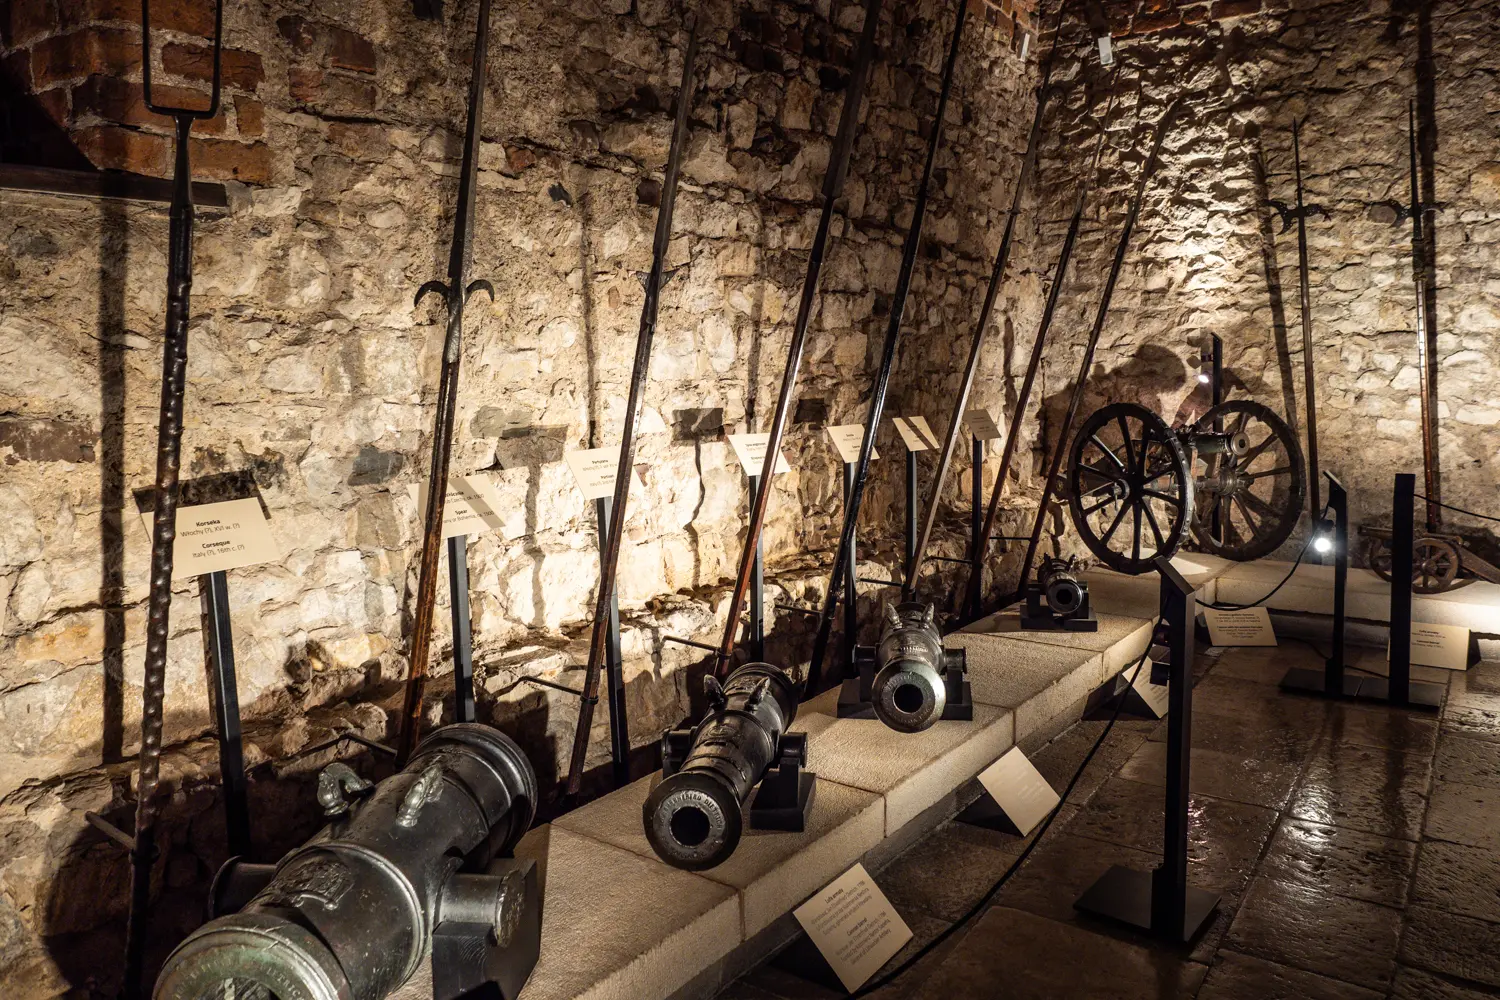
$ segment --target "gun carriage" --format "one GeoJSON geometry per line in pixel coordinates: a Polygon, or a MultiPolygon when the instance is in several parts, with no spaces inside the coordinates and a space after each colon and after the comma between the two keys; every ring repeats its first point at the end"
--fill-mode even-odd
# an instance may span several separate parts
{"type": "Polygon", "coordinates": [[[1189,535],[1207,552],[1242,562],[1266,556],[1287,540],[1297,522],[1307,487],[1302,452],[1292,429],[1266,405],[1246,400],[1234,400],[1212,408],[1191,425],[1174,429],[1147,408],[1133,403],[1113,403],[1095,412],[1085,421],[1073,439],[1064,487],[1073,524],[1089,550],[1108,567],[1134,576],[1151,571],[1156,556],[1172,557],[1189,535]]]}

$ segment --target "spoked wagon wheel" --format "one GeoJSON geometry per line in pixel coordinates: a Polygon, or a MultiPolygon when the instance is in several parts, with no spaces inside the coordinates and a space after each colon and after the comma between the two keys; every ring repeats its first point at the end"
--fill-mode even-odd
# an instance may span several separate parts
{"type": "Polygon", "coordinates": [[[1241,562],[1269,555],[1289,537],[1300,518],[1306,487],[1303,457],[1295,434],[1273,410],[1251,400],[1234,400],[1210,409],[1187,434],[1206,470],[1195,482],[1196,507],[1192,526],[1194,537],[1207,551],[1241,562]]]}
{"type": "Polygon", "coordinates": [[[1193,485],[1186,454],[1173,431],[1156,414],[1134,403],[1111,404],[1089,416],[1073,439],[1067,476],[1068,496],[1073,524],[1087,547],[1106,565],[1123,573],[1140,574],[1149,571],[1156,555],[1171,556],[1177,551],[1192,513],[1193,485]]]}
{"type": "Polygon", "coordinates": [[[1422,594],[1441,593],[1451,588],[1457,578],[1461,563],[1461,558],[1455,546],[1442,539],[1430,536],[1418,536],[1414,542],[1412,584],[1414,592],[1422,594]]]}
{"type": "Polygon", "coordinates": [[[1392,550],[1390,540],[1385,538],[1377,537],[1369,537],[1366,546],[1366,559],[1368,567],[1381,579],[1387,582],[1391,582],[1392,550]]]}

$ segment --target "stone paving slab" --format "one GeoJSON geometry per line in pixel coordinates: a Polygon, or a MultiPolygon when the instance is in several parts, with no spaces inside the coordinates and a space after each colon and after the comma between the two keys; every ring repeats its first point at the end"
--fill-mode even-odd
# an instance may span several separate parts
{"type": "MultiPolygon", "coordinates": [[[[1101,568],[1084,571],[1080,576],[1089,586],[1092,604],[1096,610],[1154,620],[1159,615],[1160,595],[1160,579],[1155,573],[1133,576],[1101,568]]],[[[1201,553],[1186,553],[1173,557],[1172,564],[1196,590],[1195,595],[1200,602],[1218,600],[1217,579],[1230,567],[1239,565],[1220,557],[1201,553]]]]}
{"type": "Polygon", "coordinates": [[[824,778],[884,795],[886,804],[885,830],[887,837],[970,779],[1014,744],[1013,713],[991,704],[976,703],[973,722],[941,721],[922,733],[901,735],[874,719],[841,719],[836,717],[837,689],[833,689],[804,704],[790,729],[808,734],[809,768],[824,778]]]}
{"type": "Polygon", "coordinates": [[[1116,671],[1134,661],[1147,646],[1153,622],[1148,618],[1096,612],[1099,628],[1093,632],[1044,631],[1022,629],[1019,608],[1014,607],[996,613],[964,628],[958,635],[1000,636],[1049,645],[1063,646],[1103,653],[1105,670],[1116,671]]]}
{"type": "Polygon", "coordinates": [[[1087,695],[1107,678],[1103,655],[1089,650],[996,635],[958,634],[948,637],[948,645],[965,649],[973,698],[977,705],[992,705],[1012,710],[1015,715],[1015,739],[1020,740],[1087,695]]]}
{"type": "MultiPolygon", "coordinates": [[[[744,937],[750,938],[838,876],[879,843],[885,835],[885,800],[873,792],[845,785],[819,775],[806,829],[800,833],[746,830],[733,855],[720,866],[695,874],[734,889],[740,894],[744,937]]],[[[632,852],[660,865],[644,834],[642,808],[650,789],[661,779],[659,774],[646,777],[559,818],[553,825],[632,852]]]]}
{"type": "Polygon", "coordinates": [[[692,873],[683,872],[551,824],[531,830],[517,847],[517,856],[537,859],[543,894],[543,929],[540,958],[519,1000],[616,1000],[667,996],[736,947],[742,939],[738,898],[732,888],[692,873]]]}

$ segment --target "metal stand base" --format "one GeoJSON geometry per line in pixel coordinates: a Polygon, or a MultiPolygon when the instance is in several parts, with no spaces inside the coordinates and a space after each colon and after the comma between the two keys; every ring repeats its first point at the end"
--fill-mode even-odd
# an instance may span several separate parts
{"type": "Polygon", "coordinates": [[[1085,632],[1094,632],[1098,630],[1098,619],[1092,610],[1090,597],[1085,587],[1083,593],[1083,600],[1078,610],[1069,615],[1057,615],[1046,606],[1042,588],[1033,582],[1026,585],[1026,601],[1019,614],[1021,627],[1025,630],[1085,632]]]}
{"type": "Polygon", "coordinates": [[[1364,700],[1380,701],[1398,707],[1408,707],[1427,710],[1437,710],[1442,706],[1445,690],[1443,686],[1432,683],[1409,681],[1407,697],[1404,701],[1396,701],[1391,698],[1389,679],[1382,677],[1361,678],[1361,683],[1359,697],[1364,700]]]}
{"type": "Polygon", "coordinates": [[[791,832],[801,832],[805,829],[807,813],[814,799],[816,787],[816,775],[802,769],[806,760],[806,734],[787,734],[781,739],[779,765],[766,773],[750,802],[749,825],[751,829],[791,832]]]}
{"type": "Polygon", "coordinates": [[[1358,698],[1365,678],[1341,673],[1342,691],[1328,692],[1326,672],[1310,668],[1296,667],[1288,670],[1279,683],[1280,690],[1284,692],[1339,698],[1358,698]]]}
{"type": "Polygon", "coordinates": [[[940,717],[941,721],[973,721],[974,711],[970,682],[962,679],[962,674],[955,677],[955,671],[949,671],[946,677],[947,699],[944,710],[940,717]]]}
{"type": "Polygon", "coordinates": [[[1183,925],[1179,928],[1155,928],[1152,920],[1153,874],[1119,866],[1113,866],[1074,902],[1074,908],[1081,912],[1116,921],[1149,933],[1162,940],[1183,944],[1193,941],[1206,924],[1218,905],[1220,898],[1217,894],[1191,887],[1187,888],[1183,925]]]}
{"type": "MultiPolygon", "coordinates": [[[[836,709],[836,718],[876,719],[871,698],[874,672],[872,662],[860,662],[857,675],[845,679],[842,683],[836,709]]],[[[862,647],[856,650],[856,662],[864,660],[862,647]]]]}

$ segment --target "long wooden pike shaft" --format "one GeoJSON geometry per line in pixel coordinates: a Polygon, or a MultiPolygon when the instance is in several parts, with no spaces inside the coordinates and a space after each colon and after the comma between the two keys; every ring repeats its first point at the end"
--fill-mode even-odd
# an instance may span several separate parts
{"type": "Polygon", "coordinates": [[[1106,107],[1090,168],[1081,180],[1073,212],[1056,266],[1054,279],[1033,344],[1027,367],[1011,419],[1008,424],[999,467],[979,538],[977,550],[969,567],[966,607],[977,607],[982,590],[985,559],[998,516],[999,503],[1019,439],[1019,430],[1026,411],[1043,354],[1048,333],[1053,321],[1073,249],[1080,228],[1087,196],[1098,169],[1113,103],[1113,86],[1106,107]]]}
{"type": "Polygon", "coordinates": [[[698,21],[695,16],[689,26],[675,121],[654,236],[652,267],[646,284],[611,508],[612,522],[604,548],[590,650],[566,787],[569,795],[579,791],[600,683],[601,667],[608,641],[611,604],[615,591],[621,543],[626,516],[635,445],[657,321],[662,280],[671,237],[680,166],[694,91],[694,71],[698,42],[698,21]]]}
{"type": "Polygon", "coordinates": [[[836,605],[842,592],[847,563],[851,552],[876,435],[886,399],[891,371],[900,336],[902,322],[921,239],[930,186],[961,43],[967,8],[967,0],[958,0],[950,46],[944,66],[939,98],[929,139],[923,173],[917,193],[892,303],[882,354],[872,390],[858,462],[846,502],[843,523],[813,650],[805,687],[808,694],[815,691],[821,675],[821,664],[830,641],[836,605]]]}
{"type": "Polygon", "coordinates": [[[950,466],[977,371],[979,360],[1008,263],[1021,202],[1037,160],[1045,112],[1051,94],[1050,80],[1067,0],[1063,1],[1059,6],[1053,41],[1049,49],[1037,93],[1034,116],[1026,148],[1013,190],[1012,201],[984,300],[972,336],[970,350],[927,497],[921,529],[912,556],[907,563],[903,577],[903,600],[914,600],[916,584],[934,528],[939,502],[950,466]]]}
{"type": "Polygon", "coordinates": [[[1441,510],[1438,505],[1437,459],[1433,401],[1427,288],[1429,279],[1429,263],[1427,259],[1426,207],[1423,202],[1420,182],[1415,102],[1409,102],[1409,152],[1414,290],[1416,294],[1416,332],[1418,355],[1421,436],[1422,440],[1426,521],[1428,530],[1434,530],[1441,522],[1441,510]]]}
{"type": "Polygon", "coordinates": [[[422,705],[427,675],[440,555],[461,356],[464,309],[468,292],[471,234],[477,187],[477,159],[482,122],[491,0],[480,0],[468,98],[467,121],[457,203],[446,286],[441,287],[447,303],[447,320],[436,407],[418,581],[410,644],[409,671],[397,758],[398,767],[405,764],[420,737],[422,705]]]}
{"type": "Polygon", "coordinates": [[[817,297],[820,274],[826,252],[835,201],[840,197],[847,174],[874,51],[882,0],[865,0],[864,21],[855,65],[844,100],[839,128],[824,180],[823,205],[808,264],[788,356],[768,438],[768,443],[758,489],[752,502],[749,523],[718,658],[717,673],[727,672],[739,628],[739,619],[751,577],[756,549],[764,524],[777,459],[794,395],[808,327],[817,297]]]}
{"type": "Polygon", "coordinates": [[[1024,587],[1038,546],[1046,509],[1076,414],[1086,388],[1087,378],[1129,244],[1149,182],[1156,170],[1162,145],[1181,107],[1180,99],[1169,107],[1158,124],[1149,156],[1143,167],[1120,235],[1095,318],[1069,401],[1068,407],[1053,447],[1043,483],[1043,490],[1019,577],[1020,585],[1024,587]]]}
{"type": "Polygon", "coordinates": [[[1316,387],[1313,351],[1310,294],[1309,260],[1306,225],[1306,212],[1300,154],[1300,122],[1293,120],[1293,140],[1298,248],[1299,286],[1303,356],[1308,475],[1309,509],[1314,524],[1321,514],[1319,465],[1317,446],[1316,387]]]}

